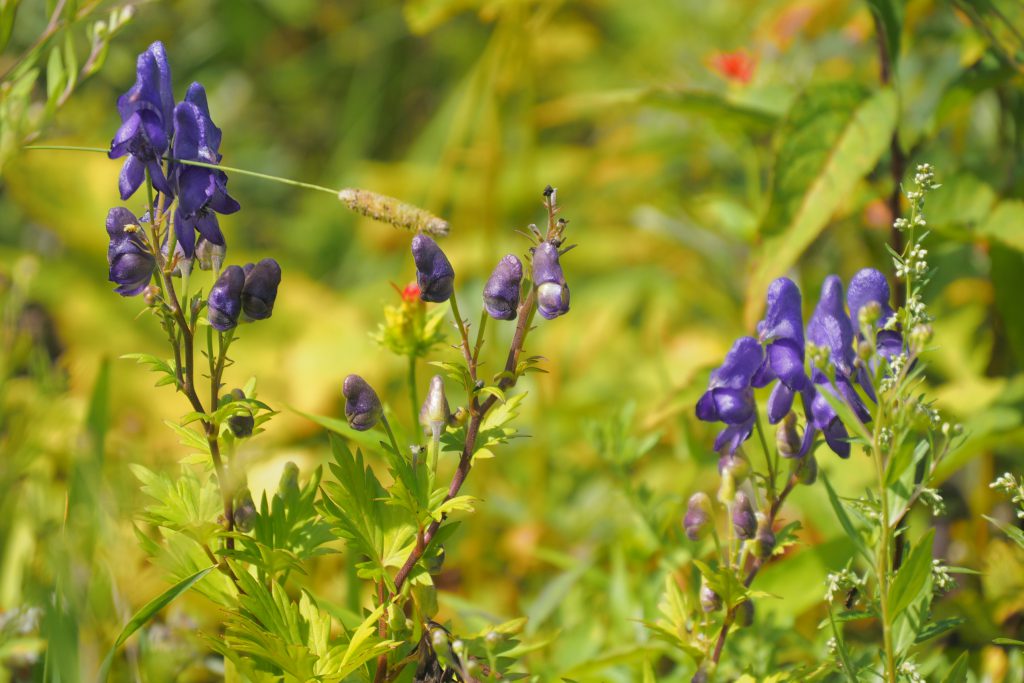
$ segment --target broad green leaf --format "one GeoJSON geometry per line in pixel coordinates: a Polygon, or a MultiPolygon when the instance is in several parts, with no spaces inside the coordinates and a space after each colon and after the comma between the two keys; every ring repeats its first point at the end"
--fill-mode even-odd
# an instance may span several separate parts
{"type": "Polygon", "coordinates": [[[935,529],[931,529],[916,545],[898,571],[889,588],[889,617],[892,623],[917,599],[923,589],[929,585],[932,569],[932,548],[935,529]]]}
{"type": "Polygon", "coordinates": [[[148,603],[135,614],[124,627],[105,657],[101,665],[97,679],[101,683],[106,680],[115,654],[128,638],[151,619],[165,607],[188,590],[217,567],[214,565],[201,570],[181,581],[148,603]]]}
{"type": "Polygon", "coordinates": [[[885,42],[886,50],[892,71],[896,70],[900,54],[901,36],[903,21],[903,0],[866,0],[879,25],[884,35],[880,36],[885,42]]]}
{"type": "Polygon", "coordinates": [[[969,660],[968,652],[963,652],[955,661],[944,678],[942,679],[942,683],[964,683],[967,679],[969,660]]]}
{"type": "Polygon", "coordinates": [[[771,281],[792,267],[807,248],[823,231],[835,211],[846,199],[860,180],[872,171],[888,147],[897,123],[898,103],[894,91],[885,88],[871,95],[859,87],[847,83],[812,87],[801,95],[793,105],[779,135],[779,148],[776,158],[771,203],[761,223],[762,241],[754,251],[747,286],[746,322],[752,327],[763,305],[764,293],[771,281]]]}
{"type": "Polygon", "coordinates": [[[841,501],[831,485],[827,476],[823,474],[822,479],[828,494],[829,500],[840,524],[858,552],[870,563],[872,562],[871,554],[868,550],[861,535],[854,526],[841,501]]]}
{"type": "Polygon", "coordinates": [[[20,0],[0,0],[0,53],[5,48],[10,38],[18,8],[20,4],[20,0]]]}

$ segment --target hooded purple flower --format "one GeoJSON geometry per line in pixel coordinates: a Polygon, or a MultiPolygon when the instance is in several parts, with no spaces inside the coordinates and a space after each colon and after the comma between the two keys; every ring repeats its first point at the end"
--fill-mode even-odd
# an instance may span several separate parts
{"type": "Polygon", "coordinates": [[[533,257],[533,280],[537,290],[538,311],[547,320],[553,319],[568,312],[570,305],[570,293],[559,260],[558,248],[552,243],[545,241],[538,245],[535,249],[533,257]]]}
{"type": "Polygon", "coordinates": [[[810,383],[804,368],[804,339],[800,292],[793,280],[784,277],[776,279],[769,287],[765,319],[757,325],[759,340],[767,344],[764,362],[753,380],[753,386],[760,388],[774,380],[778,380],[769,398],[768,405],[768,416],[770,424],[778,424],[790,410],[795,395],[809,387],[810,383]]]}
{"type": "MultiPolygon", "coordinates": [[[[806,391],[803,397],[805,410],[811,417],[811,425],[822,432],[830,448],[843,458],[848,457],[850,452],[848,433],[835,411],[821,393],[826,392],[847,402],[863,422],[870,421],[870,415],[851,384],[851,377],[854,370],[853,327],[844,307],[842,281],[833,274],[824,281],[820,300],[807,327],[807,337],[812,344],[829,349],[831,363],[835,369],[835,384],[819,369],[813,369],[812,379],[816,389],[812,397],[806,391]]],[[[805,431],[805,441],[808,437],[810,428],[805,431]]]]}
{"type": "Polygon", "coordinates": [[[148,168],[155,189],[170,195],[171,189],[161,167],[162,156],[167,150],[172,132],[172,114],[174,105],[169,66],[163,43],[156,41],[137,57],[137,81],[117,102],[122,124],[113,138],[108,156],[113,159],[129,155],[122,168],[119,181],[120,197],[125,200],[132,196],[145,180],[145,173],[148,168]]]}
{"type": "Polygon", "coordinates": [[[763,356],[760,344],[753,337],[741,337],[734,342],[722,365],[711,374],[707,391],[699,399],[695,411],[699,420],[711,422],[723,422],[728,426],[716,437],[715,450],[720,452],[724,449],[727,454],[735,452],[739,445],[749,437],[753,428],[756,407],[751,382],[753,377],[762,363],[763,356]]]}
{"type": "Polygon", "coordinates": [[[425,234],[417,234],[412,241],[411,248],[417,272],[417,282],[421,290],[420,295],[421,301],[439,303],[447,300],[452,296],[455,273],[448,259],[434,240],[425,234]]]}
{"type": "Polygon", "coordinates": [[[233,264],[224,270],[211,289],[208,298],[208,318],[211,325],[216,329],[222,332],[230,330],[237,326],[239,315],[242,309],[242,293],[246,278],[245,273],[242,268],[233,264]]]}
{"type": "Polygon", "coordinates": [[[244,317],[250,320],[262,320],[271,316],[282,274],[281,268],[274,258],[265,258],[255,264],[247,264],[244,268],[245,279],[241,295],[241,304],[244,317]]]}
{"type": "Polygon", "coordinates": [[[106,219],[106,228],[109,238],[108,254],[109,280],[119,286],[114,290],[123,296],[134,296],[142,292],[149,283],[156,266],[156,259],[145,247],[137,232],[141,229],[139,220],[128,209],[121,207],[111,208],[106,219]]]}
{"type": "MultiPolygon", "coordinates": [[[[866,268],[857,272],[850,281],[847,298],[853,325],[859,328],[860,310],[871,303],[876,303],[880,308],[880,314],[877,324],[878,329],[876,342],[879,354],[888,360],[903,352],[903,341],[902,334],[895,330],[882,329],[895,313],[890,305],[890,288],[886,278],[878,269],[866,268]]],[[[870,384],[866,381],[866,377],[861,377],[865,390],[871,392],[870,384]]]]}
{"type": "MultiPolygon", "coordinates": [[[[216,214],[232,214],[240,209],[239,203],[226,193],[227,176],[223,171],[179,163],[175,163],[172,173],[178,196],[178,205],[175,212],[175,232],[185,254],[191,258],[194,251],[196,230],[213,245],[221,246],[225,244],[216,214]]],[[[176,160],[198,161],[210,164],[218,164],[223,156],[219,152],[222,133],[211,121],[205,90],[199,83],[192,83],[189,88],[184,100],[173,109],[174,129],[173,155],[176,160]]]]}
{"type": "Polygon", "coordinates": [[[365,431],[370,429],[382,418],[383,411],[381,403],[375,391],[361,376],[351,374],[345,378],[343,385],[343,395],[346,400],[345,415],[350,427],[359,431],[365,431]]]}
{"type": "Polygon", "coordinates": [[[491,317],[498,320],[514,320],[517,316],[523,271],[521,262],[514,254],[508,254],[499,261],[486,284],[483,292],[484,308],[491,317]]]}

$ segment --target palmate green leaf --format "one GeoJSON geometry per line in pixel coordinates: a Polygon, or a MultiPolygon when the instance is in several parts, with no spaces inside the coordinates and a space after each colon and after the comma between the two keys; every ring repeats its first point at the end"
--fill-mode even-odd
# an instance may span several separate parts
{"type": "Polygon", "coordinates": [[[929,581],[932,571],[932,549],[934,534],[934,529],[930,529],[911,551],[903,565],[899,569],[889,588],[889,609],[890,619],[892,623],[919,597],[922,591],[929,587],[929,581]]]}
{"type": "Polygon", "coordinates": [[[735,607],[747,599],[749,591],[731,570],[725,567],[714,569],[702,561],[693,559],[693,563],[698,569],[710,588],[721,597],[724,605],[728,608],[735,607]]]}
{"type": "Polygon", "coordinates": [[[871,554],[868,549],[861,534],[854,526],[846,510],[829,481],[827,476],[823,474],[822,479],[826,489],[830,503],[842,528],[853,544],[855,549],[867,562],[871,563],[872,559],[871,554]]]}
{"type": "Polygon", "coordinates": [[[141,608],[129,621],[125,626],[106,655],[101,665],[97,679],[101,683],[106,681],[113,659],[117,651],[131,635],[144,625],[165,607],[208,575],[217,566],[210,566],[195,573],[176,584],[141,608]]]}
{"type": "Polygon", "coordinates": [[[793,266],[804,251],[823,231],[835,211],[864,177],[871,172],[888,147],[897,122],[897,97],[890,88],[871,93],[851,83],[813,86],[797,98],[779,132],[770,205],[761,222],[762,241],[753,253],[747,287],[745,320],[752,327],[759,315],[769,283],[793,266]]]}
{"type": "Polygon", "coordinates": [[[129,468],[142,484],[141,491],[153,500],[145,508],[142,519],[150,524],[182,533],[201,544],[209,545],[222,527],[215,521],[223,506],[211,472],[201,477],[191,468],[183,466],[177,479],[153,472],[140,465],[130,463],[129,468]]]}
{"type": "Polygon", "coordinates": [[[365,465],[360,452],[352,453],[341,439],[331,434],[331,444],[335,459],[330,468],[337,481],[326,482],[323,486],[324,494],[320,503],[322,512],[338,533],[348,540],[351,548],[357,553],[367,558],[368,562],[361,564],[360,575],[365,578],[384,579],[393,588],[391,575],[384,568],[402,564],[414,541],[416,528],[415,523],[404,511],[402,507],[391,504],[391,498],[369,467],[365,465]]]}

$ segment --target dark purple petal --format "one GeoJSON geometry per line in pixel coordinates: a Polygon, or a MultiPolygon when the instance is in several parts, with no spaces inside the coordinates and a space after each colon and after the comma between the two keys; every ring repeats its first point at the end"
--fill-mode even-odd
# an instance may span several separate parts
{"type": "Polygon", "coordinates": [[[807,327],[807,339],[819,347],[829,348],[831,363],[844,375],[849,377],[853,368],[853,330],[850,319],[844,308],[842,281],[833,274],[824,281],[820,300],[807,327]]]}
{"type": "Polygon", "coordinates": [[[119,179],[119,192],[122,200],[126,200],[132,196],[144,182],[146,165],[134,156],[129,156],[125,161],[122,167],[119,179]]]}
{"type": "Polygon", "coordinates": [[[411,248],[417,272],[417,282],[421,290],[420,298],[424,301],[437,303],[446,301],[451,297],[453,290],[455,273],[449,261],[441,249],[433,239],[423,234],[418,234],[413,238],[411,248]]]}
{"type": "Polygon", "coordinates": [[[240,204],[226,192],[227,176],[219,170],[214,173],[214,191],[209,200],[208,207],[218,213],[225,215],[234,213],[240,210],[240,204]]]}
{"type": "Polygon", "coordinates": [[[838,455],[844,459],[850,455],[850,445],[848,441],[848,433],[835,411],[826,399],[822,395],[821,391],[828,391],[835,395],[834,389],[827,385],[820,385],[811,403],[811,411],[814,427],[822,432],[830,448],[838,455]]]}
{"type": "Polygon", "coordinates": [[[876,340],[878,353],[888,361],[904,352],[902,334],[894,330],[882,330],[878,332],[876,340]]]}
{"type": "Polygon", "coordinates": [[[751,380],[751,385],[755,388],[763,388],[778,378],[771,366],[769,359],[766,355],[758,369],[753,376],[751,380]]]}
{"type": "Polygon", "coordinates": [[[173,195],[173,190],[170,186],[165,176],[159,159],[152,159],[146,163],[146,167],[150,171],[150,175],[154,188],[168,197],[173,195]]]}
{"type": "Polygon", "coordinates": [[[769,342],[776,339],[784,339],[792,341],[795,345],[802,349],[804,345],[803,324],[801,305],[801,297],[799,289],[792,280],[782,277],[772,282],[768,290],[766,312],[765,319],[758,324],[758,331],[761,342],[769,342]]]}
{"type": "Polygon", "coordinates": [[[866,305],[873,302],[879,304],[881,313],[878,323],[880,327],[894,314],[890,304],[890,289],[886,277],[878,270],[871,268],[865,268],[856,273],[850,281],[847,296],[847,301],[852,322],[855,327],[859,327],[859,320],[860,310],[866,305]]]}
{"type": "Polygon", "coordinates": [[[554,244],[545,241],[538,245],[534,251],[532,267],[532,277],[537,290],[538,311],[546,319],[553,319],[568,312],[570,307],[570,293],[560,263],[558,249],[554,244]]]}
{"type": "Polygon", "coordinates": [[[180,203],[174,212],[174,227],[177,243],[181,248],[187,258],[192,258],[195,250],[195,240],[196,226],[198,218],[193,214],[185,214],[181,209],[180,203]]]}
{"type": "Polygon", "coordinates": [[[177,185],[179,205],[179,210],[186,215],[193,215],[200,211],[214,194],[215,186],[211,171],[200,167],[189,166],[177,169],[177,185]]]}
{"type": "Polygon", "coordinates": [[[208,318],[211,325],[216,329],[223,332],[231,329],[237,326],[238,318],[242,308],[242,292],[245,281],[245,274],[241,267],[233,265],[225,269],[211,289],[208,298],[208,318]]]}
{"type": "Polygon", "coordinates": [[[728,425],[723,431],[718,434],[714,443],[714,450],[726,456],[732,456],[741,444],[751,436],[753,429],[753,418],[746,422],[739,424],[728,425]]]}
{"type": "Polygon", "coordinates": [[[106,224],[109,240],[108,252],[109,280],[119,285],[115,291],[123,296],[133,296],[141,292],[149,283],[156,266],[155,257],[145,249],[137,231],[142,230],[139,219],[127,209],[123,207],[114,207],[107,213],[106,224]]]}
{"type": "Polygon", "coordinates": [[[165,136],[170,137],[172,112],[174,104],[169,65],[164,47],[160,41],[156,41],[137,57],[137,76],[135,84],[123,95],[118,100],[118,109],[123,121],[128,119],[136,111],[150,111],[159,117],[164,125],[165,136]]]}
{"type": "Polygon", "coordinates": [[[871,416],[865,405],[849,380],[842,378],[837,378],[837,383],[840,394],[848,405],[852,408],[859,419],[864,423],[870,422],[871,416]]]}
{"type": "Polygon", "coordinates": [[[750,386],[752,378],[762,363],[763,354],[760,344],[753,337],[741,337],[736,340],[726,356],[722,365],[711,374],[709,385],[709,389],[721,387],[735,389],[743,389],[750,386]]]}
{"type": "Polygon", "coordinates": [[[521,262],[514,254],[508,254],[497,264],[486,284],[483,292],[484,308],[492,318],[500,320],[514,320],[517,316],[523,271],[521,262]]]}
{"type": "Polygon", "coordinates": [[[246,318],[252,320],[262,320],[270,317],[272,313],[282,275],[281,267],[274,258],[265,258],[253,266],[247,265],[245,269],[245,280],[242,292],[242,309],[246,318]]]}
{"type": "Polygon", "coordinates": [[[217,126],[213,124],[208,103],[206,92],[203,86],[197,82],[193,82],[189,87],[183,100],[196,106],[201,114],[209,124],[206,130],[207,142],[210,148],[216,156],[216,162],[220,162],[221,156],[219,152],[222,136],[222,131],[217,126]]]}
{"type": "Polygon", "coordinates": [[[768,399],[767,408],[768,419],[770,424],[777,424],[790,412],[795,395],[794,391],[781,382],[775,385],[768,399]]]}
{"type": "Polygon", "coordinates": [[[195,228],[203,238],[216,245],[223,246],[225,243],[224,237],[219,225],[219,222],[215,213],[203,211],[198,214],[195,223],[195,228]]]}
{"type": "Polygon", "coordinates": [[[357,375],[351,374],[343,382],[343,395],[346,400],[345,412],[346,418],[351,428],[360,431],[370,430],[381,418],[383,414],[382,406],[376,393],[373,389],[364,379],[357,375]]]}
{"type": "Polygon", "coordinates": [[[804,349],[802,339],[798,346],[795,340],[786,338],[777,340],[767,346],[767,360],[775,375],[792,390],[797,391],[801,390],[809,384],[809,380],[806,375],[804,365],[804,349]]]}

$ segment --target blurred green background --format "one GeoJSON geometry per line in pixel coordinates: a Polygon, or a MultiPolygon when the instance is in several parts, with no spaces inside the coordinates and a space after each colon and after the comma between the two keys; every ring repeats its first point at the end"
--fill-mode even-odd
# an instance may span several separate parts
{"type": "MultiPolygon", "coordinates": [[[[887,271],[894,163],[933,163],[942,186],[928,207],[930,259],[940,269],[929,291],[936,332],[929,376],[942,411],[965,425],[970,439],[946,470],[948,515],[938,521],[940,550],[950,563],[986,572],[966,577],[942,608],[969,621],[942,645],[952,653],[971,648],[973,666],[994,681],[1013,680],[1012,658],[991,639],[1020,636],[1024,603],[1024,559],[980,515],[1010,516],[986,485],[1003,469],[1021,470],[1024,435],[1024,256],[1024,92],[1024,15],[1020,3],[915,1],[899,5],[892,90],[883,90],[873,3],[849,0],[423,1],[184,0],[142,3],[113,40],[104,66],[44,121],[30,105],[24,128],[0,133],[21,140],[41,120],[40,144],[106,146],[119,124],[114,101],[134,80],[135,56],[155,39],[166,44],[177,96],[195,79],[207,86],[214,121],[224,130],[223,163],[335,187],[364,187],[422,205],[452,222],[444,248],[454,264],[465,317],[478,318],[482,284],[500,255],[527,246],[514,231],[544,219],[540,190],[554,184],[576,248],[563,260],[574,298],[569,316],[539,325],[528,351],[545,356],[548,374],[527,376],[521,438],[475,469],[466,491],[485,500],[449,545],[441,613],[459,622],[529,616],[527,668],[542,680],[632,681],[648,660],[661,680],[690,680],[689,660],[655,642],[641,621],[654,619],[665,578],[690,558],[678,521],[689,493],[714,486],[713,427],[696,422],[692,407],[734,336],[752,333],[769,279],[788,273],[801,285],[808,310],[823,276],[873,265],[887,271]]],[[[88,679],[130,613],[168,585],[137,546],[132,524],[144,501],[127,463],[173,472],[184,452],[163,422],[184,412],[183,400],[121,354],[165,353],[162,333],[137,300],[118,298],[106,280],[104,215],[115,204],[118,164],[100,154],[12,149],[0,162],[0,274],[4,298],[2,386],[0,390],[0,611],[39,607],[42,624],[16,632],[5,622],[0,652],[9,679],[20,680],[44,636],[61,655],[64,680],[88,679]],[[54,585],[68,603],[53,605],[54,585]]],[[[340,416],[340,380],[360,372],[405,416],[404,363],[370,338],[396,290],[414,277],[407,233],[354,216],[332,197],[235,175],[229,188],[244,210],[222,219],[232,263],[273,255],[285,274],[273,319],[245,330],[227,379],[236,386],[257,375],[261,399],[282,411],[265,434],[240,450],[254,493],[275,485],[286,460],[308,472],[329,458],[325,432],[294,411],[340,416]]],[[[824,656],[824,636],[817,629],[825,573],[848,557],[821,487],[799,490],[784,517],[803,520],[802,544],[758,578],[759,587],[779,597],[759,603],[759,634],[736,638],[734,659],[759,677],[783,663],[824,656]]],[[[124,680],[216,680],[194,625],[215,626],[220,616],[199,596],[189,596],[131,646],[124,680]]],[[[22,2],[0,68],[4,73],[47,25],[48,3],[22,2]]],[[[320,561],[307,579],[326,598],[351,605],[343,554],[320,561]]],[[[858,455],[843,463],[822,453],[822,467],[850,493],[870,474],[858,455]]],[[[512,328],[495,326],[494,341],[504,346],[512,328]]],[[[45,97],[42,75],[32,97],[45,97]]]]}

